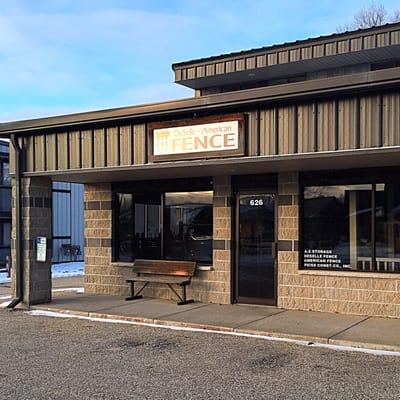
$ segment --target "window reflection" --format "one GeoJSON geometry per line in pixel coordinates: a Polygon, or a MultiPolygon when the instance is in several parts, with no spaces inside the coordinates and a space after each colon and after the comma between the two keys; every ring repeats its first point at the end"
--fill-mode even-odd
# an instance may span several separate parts
{"type": "Polygon", "coordinates": [[[133,222],[132,201],[132,194],[118,194],[117,198],[118,200],[118,241],[117,256],[118,260],[123,261],[133,261],[133,255],[132,242],[133,238],[132,229],[133,222]]]}
{"type": "Polygon", "coordinates": [[[165,193],[165,221],[164,225],[165,245],[165,258],[170,259],[178,259],[191,260],[203,263],[212,263],[212,191],[205,191],[203,192],[175,192],[165,193]]]}
{"type": "Polygon", "coordinates": [[[307,187],[304,190],[304,205],[303,224],[304,268],[334,268],[370,270],[372,266],[371,258],[372,254],[371,227],[372,185],[344,185],[340,186],[307,187]]]}

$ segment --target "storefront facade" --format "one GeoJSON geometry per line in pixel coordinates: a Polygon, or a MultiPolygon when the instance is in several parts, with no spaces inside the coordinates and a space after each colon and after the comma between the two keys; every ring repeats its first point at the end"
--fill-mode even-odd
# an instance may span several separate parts
{"type": "MultiPolygon", "coordinates": [[[[85,183],[85,292],[96,294],[127,295],[129,290],[125,280],[131,276],[132,263],[138,258],[197,261],[197,273],[187,293],[197,301],[218,303],[255,303],[294,309],[400,317],[400,24],[386,26],[177,64],[173,66],[176,82],[195,89],[196,97],[176,101],[6,124],[0,125],[1,134],[12,138],[15,147],[13,177],[13,256],[22,269],[22,296],[26,303],[50,301],[51,296],[48,261],[36,262],[35,240],[38,236],[51,237],[51,220],[48,199],[52,180],[85,183]],[[17,236],[18,224],[22,226],[23,238],[17,236]]],[[[172,299],[173,293],[160,284],[146,287],[144,295],[172,299]]],[[[19,282],[15,279],[16,296],[19,282]]]]}

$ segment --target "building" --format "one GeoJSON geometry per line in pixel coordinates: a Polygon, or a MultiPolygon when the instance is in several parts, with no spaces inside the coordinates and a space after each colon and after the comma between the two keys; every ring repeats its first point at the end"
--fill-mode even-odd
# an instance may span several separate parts
{"type": "MultiPolygon", "coordinates": [[[[125,295],[129,292],[125,280],[130,275],[134,258],[188,259],[198,261],[198,271],[189,289],[191,296],[202,302],[267,304],[294,309],[400,317],[400,23],[173,64],[175,82],[194,89],[195,97],[168,102],[0,124],[0,136],[11,138],[15,150],[13,154],[14,238],[13,256],[18,264],[14,294],[29,304],[51,301],[50,248],[45,262],[36,262],[36,237],[51,237],[51,181],[69,181],[85,184],[85,289],[87,293],[125,295]]],[[[173,294],[162,286],[149,286],[144,294],[168,299],[173,294]]]]}
{"type": "Polygon", "coordinates": [[[52,222],[52,259],[53,263],[61,263],[84,260],[84,232],[83,197],[84,189],[83,185],[66,182],[53,182],[52,195],[52,211],[53,215],[52,222]]]}
{"type": "Polygon", "coordinates": [[[11,229],[11,179],[9,175],[9,141],[0,140],[0,270],[6,270],[7,257],[10,257],[11,253],[10,247],[11,229]]]}

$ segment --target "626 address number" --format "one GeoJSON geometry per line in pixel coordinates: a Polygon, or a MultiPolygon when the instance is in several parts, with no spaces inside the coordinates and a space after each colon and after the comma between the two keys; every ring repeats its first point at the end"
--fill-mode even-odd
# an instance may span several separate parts
{"type": "Polygon", "coordinates": [[[251,199],[249,202],[250,206],[263,206],[264,204],[264,200],[262,199],[251,199]]]}

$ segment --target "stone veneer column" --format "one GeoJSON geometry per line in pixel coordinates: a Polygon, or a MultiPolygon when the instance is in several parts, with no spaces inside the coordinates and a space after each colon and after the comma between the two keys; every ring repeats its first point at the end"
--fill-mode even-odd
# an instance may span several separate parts
{"type": "MultiPolygon", "coordinates": [[[[22,215],[23,253],[22,257],[24,286],[23,291],[23,302],[27,305],[39,304],[51,301],[51,289],[52,285],[51,272],[51,250],[52,224],[52,184],[50,178],[38,177],[33,178],[23,178],[22,183],[22,215]],[[47,253],[45,262],[36,262],[36,237],[43,236],[47,238],[47,253]]],[[[16,219],[15,178],[12,182],[12,239],[11,243],[12,265],[12,290],[13,296],[16,296],[16,254],[15,250],[16,232],[16,219]]]]}
{"type": "Polygon", "coordinates": [[[289,308],[300,308],[302,307],[294,303],[295,299],[291,296],[290,286],[286,286],[289,275],[295,279],[298,271],[299,254],[298,250],[299,236],[299,180],[298,173],[279,173],[278,178],[278,284],[278,307],[289,308]]]}
{"type": "Polygon", "coordinates": [[[122,281],[114,274],[110,265],[112,260],[112,192],[110,183],[98,183],[94,184],[85,184],[84,201],[84,211],[85,263],[85,293],[94,294],[120,294],[120,288],[118,284],[122,281]]]}

